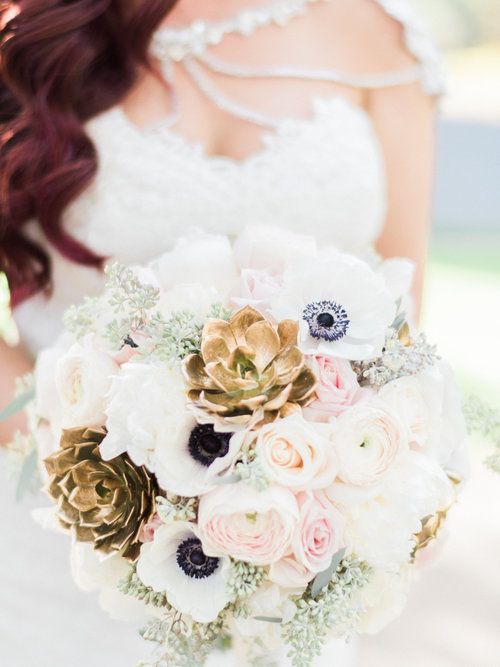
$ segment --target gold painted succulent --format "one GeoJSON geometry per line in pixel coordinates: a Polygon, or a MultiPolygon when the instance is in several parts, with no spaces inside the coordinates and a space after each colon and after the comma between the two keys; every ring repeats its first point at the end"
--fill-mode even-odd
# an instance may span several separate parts
{"type": "Polygon", "coordinates": [[[57,504],[57,516],[62,526],[73,533],[77,541],[92,542],[95,549],[108,553],[119,551],[127,560],[136,561],[140,550],[139,534],[142,527],[151,520],[156,510],[156,496],[160,493],[155,479],[145,468],[134,465],[126,454],[105,462],[100,455],[99,446],[105,435],[105,431],[82,428],[75,428],[63,431],[60,449],[45,460],[45,465],[50,478],[47,491],[57,504]]]}
{"type": "Polygon", "coordinates": [[[205,324],[202,335],[201,353],[191,355],[184,360],[183,369],[189,388],[189,399],[200,409],[211,414],[216,421],[240,425],[268,422],[287,414],[313,399],[316,380],[314,373],[306,366],[304,355],[297,346],[298,324],[287,319],[274,326],[257,311],[248,306],[235,313],[229,321],[212,319],[205,324]]]}

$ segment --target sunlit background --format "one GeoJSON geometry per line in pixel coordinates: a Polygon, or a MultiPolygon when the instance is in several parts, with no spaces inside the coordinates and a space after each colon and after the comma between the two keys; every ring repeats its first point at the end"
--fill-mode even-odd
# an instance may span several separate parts
{"type": "MultiPolygon", "coordinates": [[[[493,406],[500,405],[500,102],[500,0],[414,0],[426,17],[445,53],[449,75],[449,93],[443,103],[438,129],[437,178],[431,248],[428,266],[423,328],[454,366],[465,395],[476,394],[493,406]]],[[[423,572],[405,613],[380,636],[362,641],[359,667],[500,667],[500,480],[482,465],[488,446],[480,441],[472,441],[474,475],[451,519],[451,537],[440,560],[433,568],[423,572]]],[[[0,334],[15,341],[15,332],[7,313],[5,288],[0,275],[0,334]]]]}

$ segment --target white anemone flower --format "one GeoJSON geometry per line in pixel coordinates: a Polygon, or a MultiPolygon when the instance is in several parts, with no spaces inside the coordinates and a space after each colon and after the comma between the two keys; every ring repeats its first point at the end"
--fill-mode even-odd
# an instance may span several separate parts
{"type": "Polygon", "coordinates": [[[374,358],[380,355],[388,330],[396,315],[396,305],[383,276],[374,272],[366,263],[352,256],[328,249],[312,261],[299,262],[285,272],[282,291],[271,301],[271,312],[276,320],[291,319],[300,321],[300,347],[304,353],[345,358],[353,361],[374,358]]]}
{"type": "Polygon", "coordinates": [[[212,424],[194,424],[190,433],[186,433],[184,438],[177,438],[171,441],[168,447],[158,447],[155,452],[155,469],[158,482],[163,489],[180,496],[189,497],[199,496],[213,489],[216,477],[230,468],[234,462],[241,449],[241,438],[235,438],[232,433],[215,431],[212,424]]]}
{"type": "Polygon", "coordinates": [[[204,553],[202,543],[198,536],[196,526],[187,522],[175,522],[171,524],[161,526],[155,531],[154,540],[143,545],[137,565],[137,573],[143,583],[158,592],[165,592],[169,603],[180,612],[190,616],[195,622],[206,623],[213,622],[231,600],[227,590],[230,571],[230,560],[226,557],[210,557],[204,553]]]}

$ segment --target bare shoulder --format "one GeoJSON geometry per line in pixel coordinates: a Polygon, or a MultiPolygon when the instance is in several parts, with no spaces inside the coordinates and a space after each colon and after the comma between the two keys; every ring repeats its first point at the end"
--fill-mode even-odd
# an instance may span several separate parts
{"type": "Polygon", "coordinates": [[[329,29],[331,38],[337,42],[349,59],[350,64],[359,71],[366,72],[382,71],[407,67],[416,61],[405,45],[405,33],[404,28],[400,22],[391,17],[377,0],[332,0],[324,5],[322,11],[323,16],[322,30],[329,29]]]}

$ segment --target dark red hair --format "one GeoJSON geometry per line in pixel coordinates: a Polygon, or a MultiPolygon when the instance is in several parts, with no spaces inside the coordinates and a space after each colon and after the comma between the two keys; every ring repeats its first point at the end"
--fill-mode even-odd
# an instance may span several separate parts
{"type": "MultiPolygon", "coordinates": [[[[69,235],[63,228],[62,215],[67,205],[91,183],[97,168],[96,150],[84,130],[83,124],[92,117],[118,103],[131,88],[141,67],[149,67],[148,48],[152,32],[178,0],[18,0],[18,12],[0,32],[0,269],[7,274],[14,306],[36,292],[50,287],[50,260],[42,246],[26,235],[25,225],[35,219],[47,240],[65,257],[80,264],[99,267],[103,260],[69,235]]],[[[0,0],[0,20],[8,8],[0,0]]]]}

